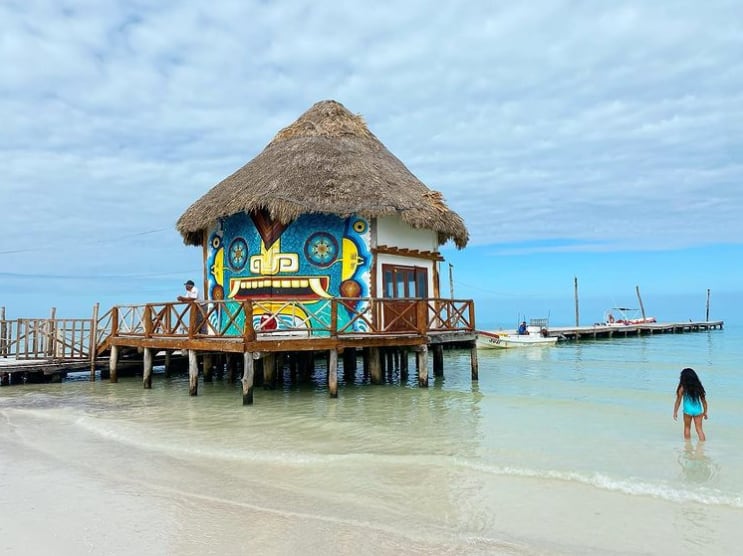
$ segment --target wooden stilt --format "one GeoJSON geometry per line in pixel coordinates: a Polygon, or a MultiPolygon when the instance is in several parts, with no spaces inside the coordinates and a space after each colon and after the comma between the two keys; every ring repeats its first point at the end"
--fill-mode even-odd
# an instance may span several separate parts
{"type": "Polygon", "coordinates": [[[168,350],[166,350],[164,360],[164,366],[165,376],[170,378],[171,364],[172,352],[168,350]]]}
{"type": "Polygon", "coordinates": [[[346,347],[343,352],[343,369],[344,379],[346,383],[352,382],[354,378],[357,365],[356,349],[352,347],[346,347]]]}
{"type": "Polygon", "coordinates": [[[151,389],[152,385],[153,354],[151,348],[144,348],[143,357],[143,385],[144,389],[151,389]]]}
{"type": "Polygon", "coordinates": [[[202,359],[203,365],[203,375],[204,381],[213,381],[213,359],[211,353],[204,354],[202,359]]]}
{"type": "Polygon", "coordinates": [[[276,358],[275,354],[271,353],[264,356],[262,360],[263,362],[264,384],[264,388],[274,389],[276,385],[276,358]]]}
{"type": "Polygon", "coordinates": [[[433,355],[433,371],[434,377],[444,377],[443,352],[443,345],[439,344],[432,345],[433,355]]]}
{"type": "Polygon", "coordinates": [[[338,367],[338,355],[337,350],[333,349],[328,352],[328,384],[329,394],[331,398],[337,398],[338,394],[337,365],[338,367]]]}
{"type": "Polygon", "coordinates": [[[369,348],[369,371],[371,378],[371,384],[383,384],[383,372],[382,367],[380,349],[375,347],[369,348]]]}
{"type": "Polygon", "coordinates": [[[231,354],[226,354],[226,379],[229,384],[233,383],[235,379],[236,370],[236,366],[237,362],[236,357],[231,354]]]}
{"type": "Polygon", "coordinates": [[[243,401],[243,405],[252,405],[253,403],[254,364],[253,354],[250,352],[245,352],[243,355],[243,375],[242,379],[243,401]]]}
{"type": "Polygon", "coordinates": [[[419,350],[416,355],[418,370],[418,381],[419,387],[428,387],[428,367],[427,363],[428,355],[428,347],[424,345],[420,346],[419,350]]]}
{"type": "Polygon", "coordinates": [[[470,351],[471,353],[471,381],[479,381],[479,366],[476,346],[473,344],[470,351]]]}
{"type": "Polygon", "coordinates": [[[403,348],[400,353],[400,374],[401,382],[407,381],[409,373],[408,366],[408,356],[409,356],[407,348],[403,348]]]}
{"type": "Polygon", "coordinates": [[[194,350],[188,350],[189,366],[189,396],[196,396],[198,392],[198,365],[197,352],[194,350]]]}
{"type": "Polygon", "coordinates": [[[118,346],[114,345],[111,348],[109,362],[109,372],[110,374],[109,379],[111,383],[117,383],[118,381],[117,369],[118,357],[118,346]]]}

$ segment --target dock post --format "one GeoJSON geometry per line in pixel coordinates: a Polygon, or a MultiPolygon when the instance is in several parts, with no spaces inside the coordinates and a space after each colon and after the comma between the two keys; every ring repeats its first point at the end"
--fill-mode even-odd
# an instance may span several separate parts
{"type": "Polygon", "coordinates": [[[111,383],[117,383],[118,381],[117,369],[118,355],[118,345],[112,345],[110,350],[109,367],[109,372],[110,374],[109,379],[111,383]]]}
{"type": "Polygon", "coordinates": [[[254,361],[252,352],[245,352],[243,355],[243,375],[242,379],[243,401],[243,405],[253,405],[254,371],[254,361]]]}
{"type": "Polygon", "coordinates": [[[434,377],[444,377],[443,350],[443,345],[439,344],[434,344],[436,345],[432,345],[433,357],[433,371],[434,377]]]}
{"type": "Polygon", "coordinates": [[[338,379],[337,375],[338,359],[338,353],[336,349],[330,349],[328,357],[328,384],[329,394],[331,398],[338,398],[338,379]]]}
{"type": "Polygon", "coordinates": [[[416,354],[417,358],[418,370],[418,381],[419,387],[428,387],[428,368],[427,364],[428,356],[428,348],[426,344],[419,346],[418,350],[416,354]]]}
{"type": "Polygon", "coordinates": [[[207,353],[204,354],[202,359],[203,363],[203,373],[204,381],[213,381],[213,359],[211,354],[207,353]]]}
{"type": "Polygon", "coordinates": [[[368,348],[369,358],[368,366],[372,384],[382,384],[383,380],[383,373],[382,369],[380,349],[375,347],[368,348]]]}
{"type": "Polygon", "coordinates": [[[153,354],[151,348],[145,347],[143,354],[143,385],[144,389],[151,389],[152,385],[153,354]]]}
{"type": "Polygon", "coordinates": [[[479,366],[477,352],[476,343],[474,343],[470,349],[471,355],[471,381],[479,381],[479,366]]]}
{"type": "Polygon", "coordinates": [[[409,374],[409,369],[408,360],[409,354],[407,348],[402,348],[400,352],[400,374],[401,384],[407,381],[409,374]]]}
{"type": "Polygon", "coordinates": [[[165,375],[166,377],[170,377],[170,373],[171,363],[172,353],[169,349],[165,351],[164,362],[164,367],[165,375]]]}
{"type": "Polygon", "coordinates": [[[188,350],[189,366],[189,396],[197,396],[198,390],[198,365],[197,354],[195,350],[190,349],[188,350]]]}
{"type": "Polygon", "coordinates": [[[263,362],[264,384],[264,389],[275,389],[276,385],[276,374],[277,376],[276,367],[276,355],[273,353],[269,353],[264,356],[262,360],[263,362]]]}

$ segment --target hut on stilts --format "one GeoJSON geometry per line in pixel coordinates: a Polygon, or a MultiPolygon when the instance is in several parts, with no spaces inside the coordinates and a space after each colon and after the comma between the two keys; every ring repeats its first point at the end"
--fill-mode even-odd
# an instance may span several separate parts
{"type": "Polygon", "coordinates": [[[202,300],[115,308],[108,342],[111,347],[112,381],[115,377],[116,347],[131,346],[145,349],[145,388],[151,380],[152,350],[189,350],[190,394],[197,394],[199,354],[241,354],[243,404],[252,404],[256,364],[261,363],[264,385],[273,382],[277,365],[288,353],[299,371],[306,371],[320,352],[327,354],[329,394],[338,395],[338,358],[342,357],[343,373],[354,373],[359,354],[372,383],[382,383],[385,368],[397,362],[401,376],[406,376],[408,353],[416,353],[419,386],[428,386],[428,352],[432,350],[434,375],[443,373],[443,346],[449,343],[471,346],[472,378],[477,380],[474,301],[443,298],[440,291],[440,246],[451,240],[460,249],[468,243],[468,233],[462,218],[447,207],[441,194],[426,187],[370,132],[362,118],[335,101],[318,102],[293,123],[280,131],[262,152],[191,205],[176,223],[185,243],[203,249],[202,300]]]}

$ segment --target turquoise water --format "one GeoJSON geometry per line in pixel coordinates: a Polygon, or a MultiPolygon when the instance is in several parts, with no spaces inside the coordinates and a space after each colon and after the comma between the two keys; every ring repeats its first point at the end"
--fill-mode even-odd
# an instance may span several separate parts
{"type": "Polygon", "coordinates": [[[409,382],[370,386],[360,374],[348,384],[340,377],[339,399],[329,399],[321,368],[311,384],[256,391],[254,406],[242,407],[239,383],[200,383],[198,397],[188,397],[188,377],[156,375],[152,390],[143,390],[140,379],[122,379],[118,384],[71,379],[62,384],[13,386],[0,389],[0,477],[6,487],[0,494],[2,506],[16,508],[0,525],[0,543],[8,552],[49,550],[57,554],[101,553],[116,554],[243,554],[256,549],[268,554],[318,553],[333,554],[650,554],[685,553],[730,554],[743,542],[743,426],[740,409],[743,390],[743,326],[716,331],[568,343],[546,348],[479,351],[480,381],[470,381],[468,350],[445,352],[445,378],[432,378],[428,389],[417,388],[413,362],[409,382]],[[708,442],[683,441],[681,422],[673,422],[672,412],[679,371],[687,365],[697,370],[709,394],[708,442]],[[91,517],[111,514],[116,514],[116,526],[91,517]],[[46,527],[37,529],[41,507],[46,527]],[[75,525],[88,514],[84,530],[75,525]]]}

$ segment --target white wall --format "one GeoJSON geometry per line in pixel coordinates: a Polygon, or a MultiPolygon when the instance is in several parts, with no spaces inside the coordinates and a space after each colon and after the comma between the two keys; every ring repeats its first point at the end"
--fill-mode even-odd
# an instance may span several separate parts
{"type": "Polygon", "coordinates": [[[399,216],[388,216],[376,219],[376,245],[383,245],[400,248],[415,249],[432,252],[437,251],[438,247],[437,233],[431,230],[415,229],[400,220],[399,216]]]}

